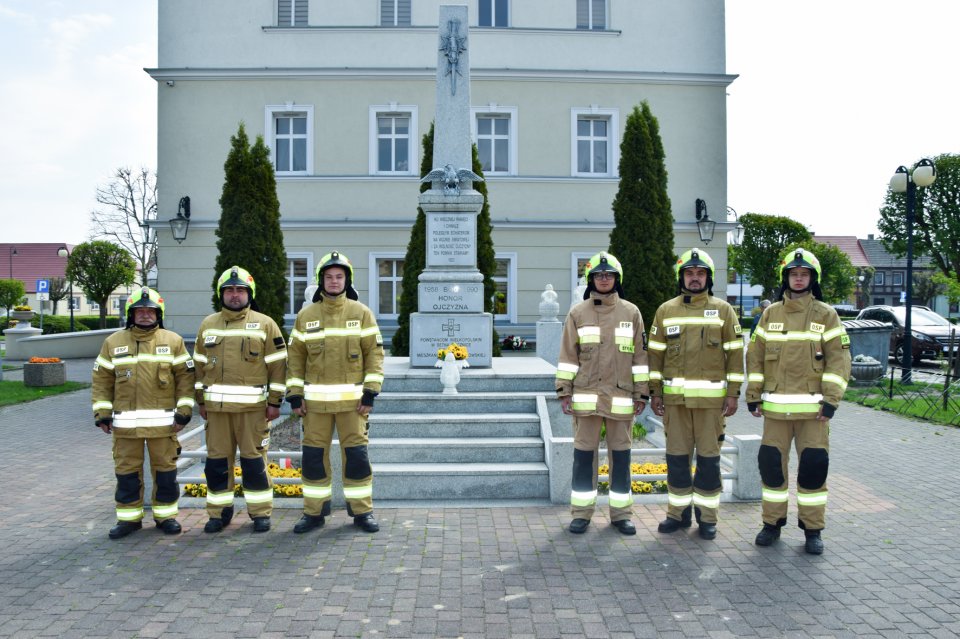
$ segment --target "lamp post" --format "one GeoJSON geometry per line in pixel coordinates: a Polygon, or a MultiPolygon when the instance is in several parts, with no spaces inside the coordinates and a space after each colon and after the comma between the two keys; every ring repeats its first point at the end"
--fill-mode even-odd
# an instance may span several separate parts
{"type": "MultiPolygon", "coordinates": [[[[72,284],[72,277],[68,279],[69,286],[69,299],[70,321],[70,331],[75,332],[74,313],[74,302],[72,284]]],[[[62,245],[57,252],[58,256],[69,259],[70,253],[66,245],[62,245]]]]}
{"type": "Polygon", "coordinates": [[[707,210],[707,204],[703,199],[697,198],[695,202],[695,212],[700,239],[704,244],[708,244],[713,238],[716,226],[716,222],[710,219],[707,210]]]}
{"type": "Polygon", "coordinates": [[[862,291],[863,283],[865,279],[864,275],[860,274],[857,278],[856,284],[857,288],[856,291],[856,306],[857,310],[861,310],[863,308],[862,295],[862,291]]]}
{"type": "MultiPolygon", "coordinates": [[[[732,244],[737,247],[741,247],[744,236],[744,226],[739,222],[736,210],[729,206],[727,206],[728,213],[732,213],[737,223],[733,231],[732,244]]],[[[744,280],[743,273],[738,271],[739,286],[740,290],[739,297],[739,317],[742,322],[743,316],[743,288],[744,280]]]]}
{"type": "Polygon", "coordinates": [[[9,277],[12,281],[13,277],[13,259],[12,261],[13,256],[18,255],[18,252],[16,248],[10,245],[9,250],[9,277]]]}
{"type": "Polygon", "coordinates": [[[906,193],[906,213],[907,259],[905,309],[904,335],[902,344],[903,352],[903,367],[901,377],[902,383],[910,383],[912,376],[912,322],[913,224],[917,187],[928,187],[936,180],[936,171],[934,163],[928,159],[923,159],[916,164],[911,174],[905,166],[899,166],[889,182],[891,191],[897,193],[906,193]]]}

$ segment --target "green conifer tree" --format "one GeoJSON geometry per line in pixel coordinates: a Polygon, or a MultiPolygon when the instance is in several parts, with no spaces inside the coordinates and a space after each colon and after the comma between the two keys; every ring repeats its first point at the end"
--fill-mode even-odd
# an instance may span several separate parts
{"type": "Polygon", "coordinates": [[[220,201],[221,214],[216,232],[218,252],[214,268],[212,301],[215,311],[221,308],[216,284],[221,273],[236,264],[249,271],[254,278],[256,285],[255,305],[261,312],[271,317],[282,327],[288,301],[286,273],[287,263],[280,223],[280,207],[277,195],[274,168],[262,136],[257,136],[252,148],[242,122],[235,136],[231,136],[231,148],[224,165],[225,177],[220,201]]]}
{"type": "Polygon", "coordinates": [[[659,134],[659,125],[645,100],[640,107],[635,107],[627,120],[621,147],[619,169],[620,179],[618,192],[613,203],[614,227],[610,236],[609,252],[618,258],[624,270],[624,296],[639,307],[645,322],[651,322],[659,305],[676,295],[677,288],[673,268],[676,257],[674,251],[673,217],[667,190],[667,176],[664,150],[659,134]]]}

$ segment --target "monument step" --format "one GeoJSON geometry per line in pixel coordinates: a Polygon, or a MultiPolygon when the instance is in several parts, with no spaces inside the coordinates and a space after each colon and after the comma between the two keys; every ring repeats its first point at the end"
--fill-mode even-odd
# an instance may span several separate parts
{"type": "Polygon", "coordinates": [[[419,413],[424,414],[453,413],[487,415],[507,413],[536,413],[536,403],[537,393],[466,393],[451,395],[444,395],[437,393],[394,393],[386,392],[380,394],[376,401],[376,410],[381,413],[419,413]]]}
{"type": "Polygon", "coordinates": [[[378,467],[382,464],[469,463],[511,463],[544,462],[544,447],[543,440],[537,437],[406,437],[386,438],[378,437],[370,439],[369,448],[371,459],[376,460],[378,467]]]}
{"type": "Polygon", "coordinates": [[[455,438],[459,437],[482,438],[507,437],[538,437],[540,433],[540,422],[536,413],[497,413],[494,420],[485,414],[438,413],[430,414],[377,412],[370,415],[369,421],[372,435],[379,438],[455,438]]]}
{"type": "MultiPolygon", "coordinates": [[[[470,376],[462,374],[457,389],[459,394],[479,392],[493,393],[504,392],[538,392],[552,396],[555,394],[555,375],[504,376],[498,375],[470,376]]],[[[411,375],[386,377],[382,388],[383,392],[402,393],[440,393],[443,389],[439,376],[439,369],[431,375],[411,375]]]]}
{"type": "Polygon", "coordinates": [[[545,463],[421,463],[415,464],[373,463],[374,483],[374,502],[380,499],[416,500],[503,499],[549,499],[549,472],[545,463]]]}

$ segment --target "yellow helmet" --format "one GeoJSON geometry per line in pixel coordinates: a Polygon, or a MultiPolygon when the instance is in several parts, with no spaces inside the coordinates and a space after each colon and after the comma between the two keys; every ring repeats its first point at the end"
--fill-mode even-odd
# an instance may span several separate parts
{"type": "Polygon", "coordinates": [[[217,282],[217,291],[222,300],[222,288],[229,286],[234,286],[245,287],[249,289],[251,301],[255,298],[256,285],[253,277],[248,271],[238,266],[233,266],[223,272],[217,282]]]}
{"type": "Polygon", "coordinates": [[[615,272],[618,276],[621,283],[623,279],[623,270],[619,261],[611,254],[602,251],[596,254],[589,259],[585,267],[585,273],[588,279],[594,274],[598,272],[615,272]]]}
{"type": "Polygon", "coordinates": [[[678,280],[680,280],[682,270],[686,268],[699,267],[707,269],[711,278],[713,277],[715,269],[713,260],[705,250],[697,248],[692,248],[681,255],[675,263],[675,274],[678,280]]]}
{"type": "Polygon", "coordinates": [[[820,263],[817,257],[811,252],[801,248],[787,252],[782,258],[778,267],[778,273],[782,282],[786,277],[787,271],[794,268],[806,268],[811,270],[815,275],[815,281],[819,282],[822,276],[820,263]]]}
{"type": "Polygon", "coordinates": [[[134,323],[133,318],[135,308],[152,308],[158,310],[157,317],[157,322],[162,328],[162,323],[165,311],[165,302],[158,292],[147,287],[144,287],[133,292],[129,297],[126,304],[127,314],[127,328],[131,327],[134,323]]]}
{"type": "Polygon", "coordinates": [[[347,275],[347,286],[351,285],[353,280],[354,275],[353,268],[348,258],[344,255],[336,251],[334,251],[321,257],[319,266],[317,267],[316,274],[317,283],[322,285],[322,276],[324,271],[329,268],[334,266],[338,266],[344,269],[347,275]]]}

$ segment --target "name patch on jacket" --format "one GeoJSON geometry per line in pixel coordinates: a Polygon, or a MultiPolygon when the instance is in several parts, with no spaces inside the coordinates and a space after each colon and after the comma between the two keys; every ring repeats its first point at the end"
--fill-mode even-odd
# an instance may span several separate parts
{"type": "Polygon", "coordinates": [[[217,336],[215,335],[206,335],[204,339],[204,344],[212,344],[216,342],[217,336]]]}
{"type": "Polygon", "coordinates": [[[157,346],[155,350],[155,355],[167,355],[171,354],[171,348],[168,346],[157,346]]]}
{"type": "Polygon", "coordinates": [[[632,330],[633,328],[633,322],[631,321],[627,321],[623,322],[619,322],[619,328],[632,330]]]}
{"type": "Polygon", "coordinates": [[[840,341],[842,348],[846,349],[850,348],[850,338],[846,333],[842,333],[840,337],[840,341]]]}
{"type": "Polygon", "coordinates": [[[349,329],[357,329],[361,328],[361,321],[357,320],[350,320],[346,322],[346,328],[349,329]]]}
{"type": "Polygon", "coordinates": [[[658,331],[658,327],[655,325],[654,324],[651,328],[651,335],[656,335],[658,331]]]}
{"type": "Polygon", "coordinates": [[[259,322],[252,322],[250,323],[246,323],[245,328],[247,330],[252,330],[259,329],[261,325],[260,324],[259,322]]]}
{"type": "Polygon", "coordinates": [[[319,319],[315,321],[310,321],[306,322],[305,327],[306,330],[310,330],[319,328],[320,324],[320,323],[319,319]]]}
{"type": "Polygon", "coordinates": [[[681,326],[675,325],[666,327],[666,337],[674,337],[679,336],[681,330],[681,326]]]}
{"type": "Polygon", "coordinates": [[[717,309],[705,309],[704,313],[704,317],[709,318],[714,318],[719,317],[719,310],[717,309]]]}
{"type": "Polygon", "coordinates": [[[784,324],[779,322],[775,323],[770,323],[768,326],[767,330],[772,331],[783,331],[784,329],[784,324]]]}
{"type": "Polygon", "coordinates": [[[810,329],[812,332],[823,333],[826,327],[822,324],[812,322],[810,325],[810,329]]]}
{"type": "Polygon", "coordinates": [[[742,328],[739,322],[733,325],[734,330],[735,334],[739,335],[742,334],[742,328]]]}
{"type": "Polygon", "coordinates": [[[128,346],[121,346],[114,348],[113,354],[116,355],[122,354],[126,354],[130,351],[129,350],[128,346]]]}

